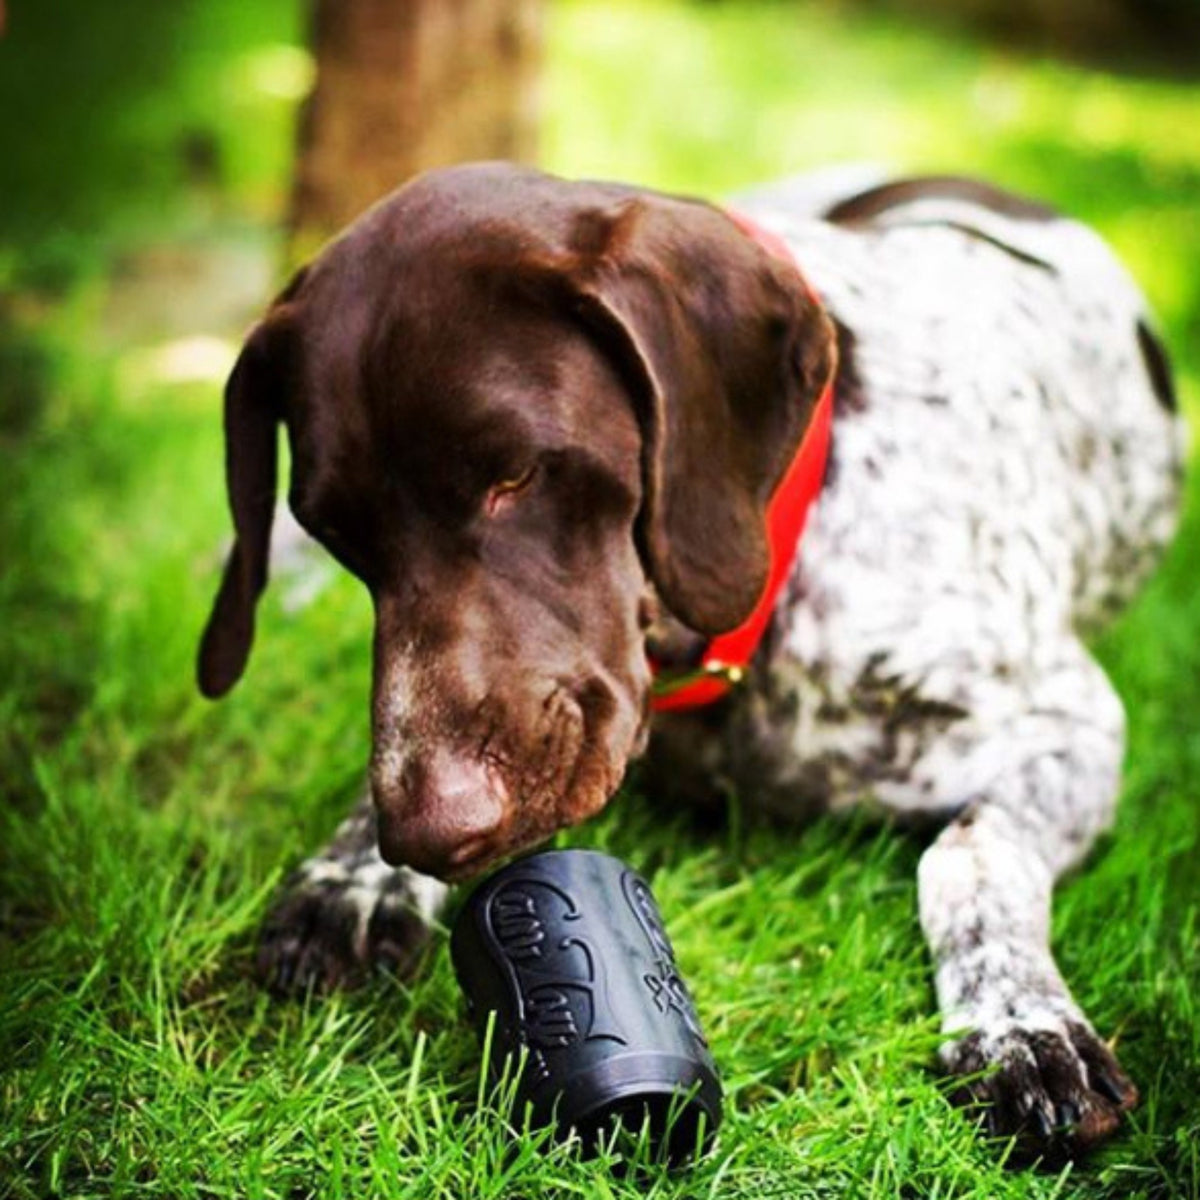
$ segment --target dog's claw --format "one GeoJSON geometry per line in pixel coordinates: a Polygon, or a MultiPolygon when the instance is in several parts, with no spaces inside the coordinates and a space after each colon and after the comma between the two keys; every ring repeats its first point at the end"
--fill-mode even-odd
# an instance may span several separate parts
{"type": "Polygon", "coordinates": [[[1038,1136],[1044,1140],[1049,1140],[1055,1132],[1055,1124],[1048,1115],[1042,1103],[1036,1103],[1031,1110],[1029,1116],[1034,1129],[1038,1136]]]}
{"type": "Polygon", "coordinates": [[[1090,1078],[1095,1089],[1103,1096],[1123,1110],[1130,1108],[1136,1103],[1136,1090],[1127,1078],[1122,1075],[1118,1078],[1103,1068],[1090,1070],[1090,1078]]]}
{"type": "Polygon", "coordinates": [[[274,990],[286,991],[291,989],[295,976],[295,961],[289,958],[284,958],[271,971],[269,959],[265,965],[264,974],[268,976],[268,981],[274,990]]]}
{"type": "Polygon", "coordinates": [[[1078,1105],[1071,1100],[1057,1104],[1055,1124],[1060,1131],[1064,1131],[1073,1127],[1078,1123],[1081,1114],[1078,1105]]]}

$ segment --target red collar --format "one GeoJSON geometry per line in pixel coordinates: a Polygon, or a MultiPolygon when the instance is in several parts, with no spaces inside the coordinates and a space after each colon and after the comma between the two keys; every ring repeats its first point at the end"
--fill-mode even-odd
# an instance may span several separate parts
{"type": "MultiPolygon", "coordinates": [[[[656,676],[653,686],[652,707],[655,711],[679,710],[708,704],[724,696],[742,677],[763,637],[781,590],[795,562],[806,518],[824,480],[831,430],[835,366],[815,406],[811,420],[794,457],[767,505],[766,521],[770,553],[770,566],[766,585],[755,608],[742,624],[710,641],[697,667],[679,676],[656,676]]],[[[800,270],[785,240],[732,210],[726,213],[740,229],[770,253],[793,265],[812,301],[819,303],[817,294],[800,270]]]]}

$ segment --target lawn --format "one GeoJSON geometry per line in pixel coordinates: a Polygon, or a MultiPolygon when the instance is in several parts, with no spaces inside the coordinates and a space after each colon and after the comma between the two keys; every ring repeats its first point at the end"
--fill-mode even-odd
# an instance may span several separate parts
{"type": "MultiPolygon", "coordinates": [[[[949,1105],[930,1060],[937,1041],[928,966],[915,921],[916,840],[882,829],[830,821],[784,833],[730,812],[715,823],[660,809],[633,786],[600,819],[560,841],[611,849],[650,875],[726,1080],[727,1120],[713,1153],[687,1174],[620,1173],[514,1129],[478,1079],[479,1055],[439,935],[414,983],[382,977],[357,993],[288,1004],[266,998],[250,977],[256,927],[281,876],[326,836],[359,787],[367,748],[369,600],[353,580],[333,580],[311,599],[283,586],[269,596],[248,678],[225,703],[210,706],[193,692],[192,661],[228,529],[220,471],[219,390],[239,333],[273,287],[295,109],[310,72],[294,0],[15,4],[0,52],[0,128],[5,180],[0,208],[0,790],[0,1194],[21,1197],[711,1197],[1200,1197],[1200,600],[1200,496],[1194,483],[1182,534],[1152,585],[1098,646],[1130,712],[1130,756],[1115,834],[1059,893],[1053,932],[1064,973],[1143,1091],[1125,1134],[1089,1163],[1052,1173],[1008,1170],[949,1105]]],[[[551,169],[713,194],[836,159],[979,172],[1047,198],[1094,222],[1117,245],[1153,299],[1180,368],[1185,411],[1200,420],[1200,89],[1184,82],[1074,68],[833,5],[573,0],[551,10],[543,160],[551,169]]]]}

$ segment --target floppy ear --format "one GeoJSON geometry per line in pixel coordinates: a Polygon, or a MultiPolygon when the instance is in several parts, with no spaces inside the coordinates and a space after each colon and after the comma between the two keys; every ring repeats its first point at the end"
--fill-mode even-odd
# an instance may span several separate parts
{"type": "Polygon", "coordinates": [[[655,196],[641,197],[580,215],[573,236],[575,302],[579,315],[624,374],[636,397],[642,429],[644,497],[637,533],[647,573],[670,612],[695,630],[711,635],[735,627],[749,615],[760,597],[770,567],[765,525],[766,506],[799,445],[835,360],[833,324],[811,297],[794,266],[765,251],[719,211],[706,205],[655,196]]]}
{"type": "Polygon", "coordinates": [[[269,317],[249,337],[226,385],[224,408],[227,490],[236,536],[198,653],[198,687],[207,698],[219,698],[242,677],[254,636],[255,605],[267,582],[270,535],[276,496],[277,460],[277,427],[282,414],[282,382],[284,375],[277,323],[269,317]]]}

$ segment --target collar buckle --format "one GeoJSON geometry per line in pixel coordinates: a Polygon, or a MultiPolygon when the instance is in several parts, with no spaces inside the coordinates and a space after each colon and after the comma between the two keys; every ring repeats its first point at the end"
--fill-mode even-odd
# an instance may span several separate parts
{"type": "Polygon", "coordinates": [[[694,669],[671,674],[656,674],[650,687],[653,697],[668,697],[700,681],[715,680],[731,687],[741,684],[746,677],[746,669],[743,665],[728,663],[718,660],[710,660],[702,663],[694,669]]]}

